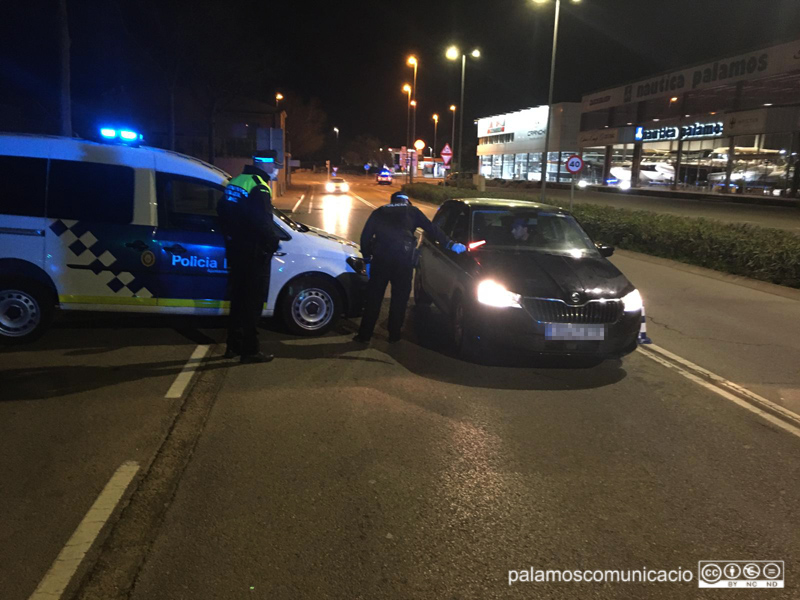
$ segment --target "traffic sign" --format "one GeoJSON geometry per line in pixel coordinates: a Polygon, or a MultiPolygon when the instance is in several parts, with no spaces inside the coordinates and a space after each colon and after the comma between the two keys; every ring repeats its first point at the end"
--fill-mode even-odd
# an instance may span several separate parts
{"type": "Polygon", "coordinates": [[[451,159],[453,154],[449,144],[446,143],[440,154],[441,158],[442,158],[445,165],[449,165],[451,159]]]}
{"type": "Polygon", "coordinates": [[[570,173],[575,174],[579,173],[583,169],[584,163],[580,156],[576,155],[572,155],[567,159],[566,164],[566,168],[570,173]]]}
{"type": "Polygon", "coordinates": [[[368,172],[371,166],[369,163],[365,163],[367,164],[364,164],[364,170],[368,172]]]}

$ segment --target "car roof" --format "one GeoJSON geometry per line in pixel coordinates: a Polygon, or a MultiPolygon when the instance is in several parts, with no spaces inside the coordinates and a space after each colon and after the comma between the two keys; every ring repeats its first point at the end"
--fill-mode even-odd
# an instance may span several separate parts
{"type": "Polygon", "coordinates": [[[222,183],[231,178],[225,171],[196,158],[168,150],[144,146],[135,147],[118,144],[103,143],[74,138],[50,135],[7,133],[0,133],[0,154],[15,156],[34,157],[125,165],[135,168],[148,168],[168,173],[222,183]]]}
{"type": "Polygon", "coordinates": [[[568,214],[568,211],[556,206],[532,201],[513,199],[483,198],[455,198],[450,201],[463,203],[472,208],[510,208],[541,209],[568,214]]]}

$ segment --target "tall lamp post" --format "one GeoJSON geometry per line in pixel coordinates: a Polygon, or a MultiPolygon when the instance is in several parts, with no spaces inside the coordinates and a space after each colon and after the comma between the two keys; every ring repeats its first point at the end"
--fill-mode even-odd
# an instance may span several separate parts
{"type": "Polygon", "coordinates": [[[276,93],[275,97],[276,101],[276,108],[280,107],[279,106],[279,102],[284,99],[284,96],[280,93],[276,93]]]}
{"type": "MultiPolygon", "coordinates": [[[[412,55],[407,59],[407,63],[409,66],[413,66],[414,71],[412,93],[413,94],[412,103],[413,110],[411,140],[416,140],[416,102],[417,80],[417,75],[418,61],[416,57],[412,55]]],[[[409,182],[413,184],[413,174],[415,163],[416,162],[412,161],[410,171],[409,182]]]]}
{"type": "MultiPolygon", "coordinates": [[[[546,188],[549,152],[549,142],[552,112],[555,66],[557,47],[557,35],[558,31],[561,0],[555,0],[555,12],[550,72],[548,103],[548,109],[545,138],[545,144],[542,165],[542,175],[541,198],[542,203],[546,203],[546,188]]],[[[537,4],[545,4],[550,0],[532,0],[537,4]]],[[[574,3],[578,3],[582,0],[570,0],[574,3]]]]}
{"type": "Polygon", "coordinates": [[[339,131],[340,131],[338,127],[334,127],[333,130],[335,134],[336,138],[336,146],[337,164],[341,163],[341,158],[339,155],[339,131]]]}
{"type": "Polygon", "coordinates": [[[434,129],[434,139],[433,148],[434,154],[437,148],[436,144],[437,136],[438,122],[439,118],[438,114],[433,114],[432,118],[433,118],[435,124],[434,129]]]}
{"type": "Polygon", "coordinates": [[[450,110],[453,114],[452,138],[451,141],[451,151],[454,151],[455,145],[455,124],[456,106],[451,104],[450,109],[450,110]]]}
{"type": "Polygon", "coordinates": [[[410,138],[410,123],[411,99],[412,89],[409,84],[404,84],[402,89],[407,95],[407,126],[406,149],[406,165],[403,166],[407,168],[408,163],[410,154],[409,154],[411,145],[410,138]]]}
{"type": "MultiPolygon", "coordinates": [[[[456,163],[460,171],[463,167],[462,163],[463,131],[464,99],[465,76],[466,54],[462,53],[456,46],[451,46],[446,52],[446,57],[451,60],[457,60],[460,54],[462,63],[461,76],[461,93],[460,108],[459,131],[458,151],[456,163]]],[[[474,49],[470,54],[474,58],[480,58],[480,50],[474,49]]]]}

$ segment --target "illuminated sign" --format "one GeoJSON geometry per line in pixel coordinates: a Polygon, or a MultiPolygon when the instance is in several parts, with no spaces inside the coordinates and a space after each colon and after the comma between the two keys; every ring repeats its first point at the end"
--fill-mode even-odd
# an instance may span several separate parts
{"type": "Polygon", "coordinates": [[[634,137],[635,141],[647,141],[680,140],[704,137],[717,137],[723,135],[723,122],[702,124],[698,123],[679,127],[675,126],[668,126],[655,129],[645,129],[640,126],[636,128],[634,137]]]}
{"type": "Polygon", "coordinates": [[[501,133],[505,131],[505,120],[495,120],[490,123],[488,130],[488,134],[497,133],[501,133]]]}

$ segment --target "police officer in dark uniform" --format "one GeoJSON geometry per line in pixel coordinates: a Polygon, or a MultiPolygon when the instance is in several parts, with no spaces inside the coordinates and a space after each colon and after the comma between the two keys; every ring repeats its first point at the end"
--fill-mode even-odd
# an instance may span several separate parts
{"type": "Polygon", "coordinates": [[[279,239],[273,222],[271,198],[272,194],[269,182],[276,167],[281,167],[277,162],[277,153],[273,150],[258,152],[253,158],[253,165],[247,165],[241,174],[231,180],[217,206],[226,243],[230,305],[229,325],[225,358],[241,357],[241,363],[270,362],[275,356],[261,353],[257,335],[257,328],[269,288],[270,269],[272,255],[278,249],[279,239]]]}
{"type": "Polygon", "coordinates": [[[353,340],[364,343],[369,343],[376,324],[387,285],[391,283],[391,298],[388,325],[390,343],[400,340],[407,304],[411,290],[416,251],[415,229],[421,228],[448,248],[459,254],[467,249],[463,244],[453,242],[417,208],[410,204],[408,196],[401,192],[394,192],[390,204],[380,207],[371,214],[361,234],[361,250],[367,264],[369,278],[366,294],[366,303],[359,331],[353,340]]]}

